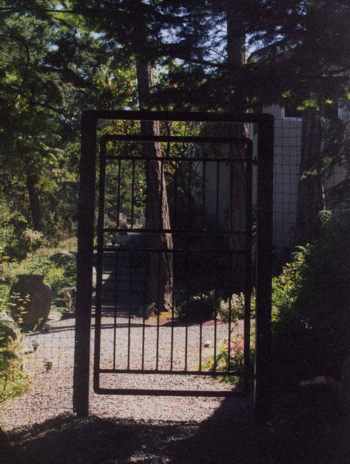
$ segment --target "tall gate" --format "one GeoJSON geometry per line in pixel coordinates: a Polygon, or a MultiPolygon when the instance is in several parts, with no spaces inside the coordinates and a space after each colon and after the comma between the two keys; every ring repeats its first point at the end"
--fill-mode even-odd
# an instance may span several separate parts
{"type": "Polygon", "coordinates": [[[87,415],[90,377],[90,353],[91,319],[95,321],[92,377],[95,393],[106,394],[224,396],[248,391],[249,379],[254,371],[254,396],[258,417],[266,416],[269,389],[271,288],[273,119],[266,115],[240,115],[203,113],[109,112],[88,112],[83,115],[79,213],[78,282],[76,312],[76,345],[74,403],[77,414],[87,415]],[[203,388],[178,388],[175,379],[182,376],[218,377],[227,376],[235,377],[240,386],[230,390],[204,384],[203,388]],[[256,334],[254,370],[251,364],[251,320],[256,334]],[[131,375],[140,379],[130,385],[127,378],[131,375]],[[166,378],[164,382],[155,381],[161,377],[166,378]]]}

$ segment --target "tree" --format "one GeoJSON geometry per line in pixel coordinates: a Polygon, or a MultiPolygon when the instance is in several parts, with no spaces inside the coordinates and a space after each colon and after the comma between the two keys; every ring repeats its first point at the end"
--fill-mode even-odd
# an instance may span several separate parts
{"type": "MultiPolygon", "coordinates": [[[[126,0],[118,3],[109,1],[99,2],[75,2],[75,8],[82,13],[88,24],[104,35],[104,40],[114,49],[118,51],[123,47],[126,59],[134,63],[136,69],[139,109],[151,109],[152,68],[158,58],[162,44],[161,35],[164,26],[163,21],[169,21],[170,17],[161,8],[161,2],[137,3],[126,0]]],[[[148,159],[146,171],[147,189],[146,220],[146,230],[153,231],[147,234],[147,244],[150,249],[160,251],[151,251],[149,255],[149,274],[147,294],[147,304],[155,304],[157,311],[170,308],[172,301],[173,278],[172,259],[166,250],[171,250],[173,246],[171,232],[170,215],[164,169],[161,161],[162,155],[160,144],[156,143],[144,144],[144,156],[148,159]],[[165,250],[164,254],[159,250],[165,250]]],[[[159,123],[151,121],[141,121],[141,133],[152,136],[160,134],[159,123]]]]}
{"type": "Polygon", "coordinates": [[[133,97],[128,80],[130,76],[123,70],[122,65],[118,67],[107,47],[75,17],[52,12],[58,1],[28,2],[5,1],[1,3],[0,13],[2,17],[0,55],[1,68],[0,79],[0,98],[6,117],[1,120],[2,141],[0,152],[3,169],[1,174],[2,186],[1,195],[15,209],[22,213],[27,220],[27,227],[38,230],[52,237],[58,236],[60,232],[69,233],[74,218],[77,189],[80,116],[81,110],[99,107],[108,109],[113,104],[128,104],[133,97]],[[117,77],[118,89],[114,86],[117,77]]]}

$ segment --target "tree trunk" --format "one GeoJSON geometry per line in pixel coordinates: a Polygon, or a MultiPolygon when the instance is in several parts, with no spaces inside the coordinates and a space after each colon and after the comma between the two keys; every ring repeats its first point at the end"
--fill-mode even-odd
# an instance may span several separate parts
{"type": "Polygon", "coordinates": [[[228,106],[228,111],[237,114],[243,112],[244,102],[244,97],[237,85],[237,79],[235,79],[240,72],[245,62],[245,33],[242,27],[242,19],[232,3],[227,6],[226,18],[227,28],[227,54],[230,77],[230,92],[228,106]]]}
{"type": "Polygon", "coordinates": [[[311,109],[305,111],[303,119],[302,150],[300,169],[301,174],[299,183],[298,202],[297,225],[297,238],[299,243],[305,243],[317,239],[320,225],[319,214],[323,204],[322,195],[322,185],[320,168],[322,147],[321,138],[321,127],[320,114],[317,110],[311,109]]]}
{"type": "MultiPolygon", "coordinates": [[[[173,279],[173,264],[172,255],[173,241],[171,233],[166,233],[162,231],[171,229],[170,215],[164,169],[164,163],[153,158],[163,158],[160,143],[144,143],[144,156],[148,160],[146,170],[147,195],[146,206],[146,230],[156,231],[147,235],[147,246],[154,251],[149,253],[149,261],[146,304],[153,305],[156,311],[169,310],[172,305],[173,279]],[[170,250],[170,252],[163,252],[159,250],[170,250]]],[[[138,88],[139,104],[141,110],[147,110],[150,93],[150,86],[152,82],[151,67],[148,62],[139,58],[136,63],[138,88]]],[[[151,136],[160,134],[159,122],[149,121],[141,121],[141,131],[143,135],[151,136]]]]}
{"type": "Polygon", "coordinates": [[[29,205],[32,222],[33,229],[39,231],[43,231],[42,220],[42,214],[39,194],[37,188],[37,176],[29,166],[26,173],[26,181],[27,189],[29,200],[29,205]]]}
{"type": "MultiPolygon", "coordinates": [[[[231,3],[227,6],[227,53],[230,77],[230,91],[227,108],[229,112],[236,114],[241,114],[244,110],[244,97],[240,89],[237,84],[238,80],[236,76],[240,73],[245,61],[245,34],[242,28],[242,19],[231,3]]],[[[245,230],[247,226],[246,217],[246,209],[251,206],[246,204],[247,198],[247,168],[245,162],[232,162],[231,185],[231,198],[232,210],[229,215],[230,220],[227,226],[229,230],[245,230]]],[[[246,280],[246,258],[242,255],[232,254],[232,265],[235,275],[235,291],[241,291],[245,288],[246,280]]],[[[246,239],[244,235],[231,234],[229,246],[232,251],[242,250],[246,248],[246,239]]],[[[231,136],[242,137],[245,135],[244,123],[234,123],[231,127],[231,136]]],[[[246,154],[246,148],[233,143],[230,154],[234,157],[245,158],[246,154]]]]}

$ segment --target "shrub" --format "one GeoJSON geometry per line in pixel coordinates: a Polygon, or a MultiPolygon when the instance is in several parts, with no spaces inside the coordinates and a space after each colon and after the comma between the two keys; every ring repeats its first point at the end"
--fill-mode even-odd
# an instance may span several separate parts
{"type": "Polygon", "coordinates": [[[204,321],[212,318],[215,307],[215,299],[212,292],[204,292],[197,295],[193,295],[187,298],[183,295],[182,300],[176,307],[176,313],[178,317],[181,321],[190,322],[204,321]]]}
{"type": "Polygon", "coordinates": [[[23,361],[22,337],[19,328],[11,318],[2,310],[0,313],[0,403],[8,399],[18,395],[26,390],[28,383],[28,378],[24,372],[22,367],[23,361]]]}
{"type": "Polygon", "coordinates": [[[23,370],[23,353],[22,336],[18,326],[8,314],[9,307],[13,302],[10,295],[10,284],[3,280],[0,283],[0,403],[8,399],[18,395],[25,391],[29,380],[23,370]]]}
{"type": "Polygon", "coordinates": [[[303,378],[308,378],[320,375],[339,377],[342,363],[350,352],[350,218],[342,216],[323,215],[323,222],[320,238],[313,243],[297,249],[291,262],[285,266],[280,276],[276,277],[273,282],[273,351],[275,363],[274,369],[276,381],[295,382],[303,378]]]}
{"type": "MultiPolygon", "coordinates": [[[[238,372],[234,375],[228,374],[223,375],[221,379],[222,381],[233,384],[238,386],[242,386],[245,379],[244,374],[244,339],[243,335],[237,334],[231,337],[231,353],[229,358],[228,351],[227,340],[224,341],[215,359],[211,359],[206,366],[210,370],[216,369],[219,370],[225,370],[229,369],[238,372]]],[[[253,380],[253,371],[255,355],[255,350],[254,346],[255,342],[255,336],[252,332],[250,347],[250,371],[247,378],[248,378],[250,385],[253,380]]]]}
{"type": "Polygon", "coordinates": [[[29,229],[27,221],[23,215],[17,211],[12,211],[7,204],[7,203],[0,199],[0,256],[1,262],[14,261],[20,260],[25,258],[28,252],[33,252],[44,244],[43,236],[40,232],[29,229]]]}
{"type": "MultiPolygon", "coordinates": [[[[231,323],[240,319],[244,319],[245,309],[246,303],[245,298],[245,294],[242,292],[238,293],[233,293],[229,298],[223,298],[218,301],[218,312],[222,321],[227,322],[230,320],[230,313],[231,315],[231,323]]],[[[256,305],[255,290],[251,294],[251,316],[253,317],[255,313],[255,303],[256,305]]]]}

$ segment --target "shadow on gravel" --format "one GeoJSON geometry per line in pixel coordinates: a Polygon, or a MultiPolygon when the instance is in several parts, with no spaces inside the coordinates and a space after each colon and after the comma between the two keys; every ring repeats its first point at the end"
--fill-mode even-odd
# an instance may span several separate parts
{"type": "Polygon", "coordinates": [[[283,404],[278,406],[282,412],[284,407],[289,413],[280,415],[278,420],[267,427],[258,427],[253,423],[251,411],[244,400],[236,398],[227,399],[208,420],[200,424],[173,423],[167,422],[155,423],[127,420],[102,419],[94,417],[84,420],[71,416],[61,416],[29,429],[23,429],[12,432],[9,437],[13,445],[16,457],[8,455],[8,461],[0,460],[4,464],[111,464],[144,463],[163,464],[167,463],[192,464],[292,464],[333,463],[332,456],[336,436],[328,417],[324,418],[319,409],[312,406],[299,410],[294,397],[285,399],[283,404]]]}

